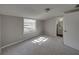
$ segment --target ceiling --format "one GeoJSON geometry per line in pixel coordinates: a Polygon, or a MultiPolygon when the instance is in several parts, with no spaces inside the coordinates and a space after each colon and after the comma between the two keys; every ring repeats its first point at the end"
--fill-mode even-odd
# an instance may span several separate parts
{"type": "Polygon", "coordinates": [[[64,12],[70,10],[74,8],[76,6],[73,4],[59,4],[61,5],[57,4],[12,4],[14,5],[10,4],[12,5],[8,4],[7,5],[5,4],[1,4],[0,7],[0,14],[7,15],[17,16],[30,18],[42,20],[45,20],[51,18],[51,17],[60,16],[64,15],[64,12]],[[45,8],[50,8],[51,10],[47,13],[45,10],[45,8]]]}

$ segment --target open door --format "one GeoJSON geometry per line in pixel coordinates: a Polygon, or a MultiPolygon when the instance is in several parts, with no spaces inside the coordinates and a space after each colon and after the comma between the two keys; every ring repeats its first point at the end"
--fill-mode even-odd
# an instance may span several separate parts
{"type": "Polygon", "coordinates": [[[59,18],[57,22],[57,26],[56,24],[57,28],[56,30],[57,32],[57,36],[63,37],[63,18],[59,18]]]}

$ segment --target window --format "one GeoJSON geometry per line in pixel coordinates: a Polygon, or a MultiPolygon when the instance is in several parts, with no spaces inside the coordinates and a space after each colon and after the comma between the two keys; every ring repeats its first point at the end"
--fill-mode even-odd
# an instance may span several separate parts
{"type": "Polygon", "coordinates": [[[36,20],[28,19],[24,19],[24,34],[34,32],[36,29],[36,20]]]}

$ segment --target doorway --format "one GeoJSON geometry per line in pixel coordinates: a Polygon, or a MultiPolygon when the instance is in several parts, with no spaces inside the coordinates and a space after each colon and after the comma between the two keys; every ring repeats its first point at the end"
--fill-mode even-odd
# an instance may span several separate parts
{"type": "Polygon", "coordinates": [[[56,26],[57,27],[56,30],[56,35],[62,37],[63,37],[63,18],[58,18],[56,26]]]}

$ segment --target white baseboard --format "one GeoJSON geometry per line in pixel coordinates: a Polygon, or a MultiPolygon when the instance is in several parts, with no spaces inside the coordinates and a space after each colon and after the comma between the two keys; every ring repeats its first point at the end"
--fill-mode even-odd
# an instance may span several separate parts
{"type": "MultiPolygon", "coordinates": [[[[1,47],[1,49],[11,46],[17,44],[26,40],[29,40],[25,38],[24,40],[17,41],[6,45],[1,47]]],[[[35,36],[28,39],[31,39],[35,37],[40,36],[38,35],[35,36]]]]}
{"type": "Polygon", "coordinates": [[[23,40],[18,41],[5,45],[1,47],[2,49],[12,45],[14,45],[18,43],[23,42],[25,40],[27,39],[25,39],[23,40]]]}
{"type": "Polygon", "coordinates": [[[79,49],[76,48],[68,44],[64,43],[64,45],[68,46],[74,49],[79,51],[79,49]]]}

